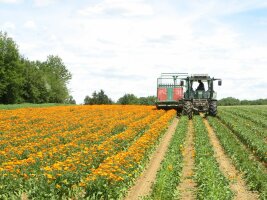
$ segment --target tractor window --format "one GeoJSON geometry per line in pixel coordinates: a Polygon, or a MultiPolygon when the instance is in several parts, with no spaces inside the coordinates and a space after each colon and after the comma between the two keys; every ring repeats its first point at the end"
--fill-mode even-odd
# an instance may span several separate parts
{"type": "MultiPolygon", "coordinates": [[[[194,81],[193,83],[193,87],[192,87],[194,91],[196,91],[200,84],[198,81],[194,81]]],[[[207,81],[203,81],[202,79],[201,83],[202,82],[204,86],[204,90],[207,91],[208,89],[208,85],[207,81]]]]}

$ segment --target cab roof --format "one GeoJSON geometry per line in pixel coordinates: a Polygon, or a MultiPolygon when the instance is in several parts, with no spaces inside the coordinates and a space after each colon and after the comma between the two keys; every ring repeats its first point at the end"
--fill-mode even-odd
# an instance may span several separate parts
{"type": "Polygon", "coordinates": [[[189,80],[211,80],[211,78],[212,77],[208,76],[208,74],[193,74],[187,78],[189,78],[189,80]]]}

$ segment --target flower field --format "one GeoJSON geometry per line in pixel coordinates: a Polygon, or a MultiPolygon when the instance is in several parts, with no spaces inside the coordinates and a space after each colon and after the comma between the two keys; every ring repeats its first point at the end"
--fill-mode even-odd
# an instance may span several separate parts
{"type": "Polygon", "coordinates": [[[175,111],[168,111],[156,110],[152,107],[146,106],[82,106],[39,108],[29,108],[13,110],[0,110],[0,117],[0,178],[0,199],[16,198],[25,195],[30,198],[53,198],[60,199],[70,197],[89,197],[93,198],[102,197],[112,197],[116,198],[122,195],[128,186],[140,172],[149,154],[175,115],[175,111]]]}
{"type": "MultiPolygon", "coordinates": [[[[151,154],[157,153],[155,149],[159,142],[164,142],[162,137],[176,115],[176,111],[157,110],[152,106],[144,106],[100,105],[98,106],[62,106],[42,108],[25,108],[13,110],[0,110],[0,199],[71,199],[123,199],[149,163],[151,154]]],[[[180,117],[165,155],[158,169],[155,180],[150,186],[150,193],[142,197],[146,199],[185,199],[189,197],[193,199],[267,199],[267,175],[266,171],[267,141],[267,106],[240,106],[238,107],[218,107],[218,116],[205,118],[195,115],[191,121],[185,116],[180,117]]]]}

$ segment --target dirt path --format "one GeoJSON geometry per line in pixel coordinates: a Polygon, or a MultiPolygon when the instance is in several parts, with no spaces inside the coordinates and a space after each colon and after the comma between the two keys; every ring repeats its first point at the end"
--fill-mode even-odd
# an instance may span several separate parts
{"type": "Polygon", "coordinates": [[[243,180],[241,175],[235,167],[231,162],[230,158],[227,157],[219,141],[212,128],[209,124],[207,120],[208,119],[203,119],[203,120],[208,131],[208,135],[210,139],[211,143],[213,147],[216,159],[219,164],[219,167],[222,172],[230,181],[230,187],[231,189],[235,194],[234,200],[249,200],[258,199],[258,195],[248,190],[246,187],[245,181],[243,180]]]}
{"type": "Polygon", "coordinates": [[[156,174],[160,167],[160,164],[164,158],[164,156],[168,148],[170,142],[174,134],[178,123],[178,119],[176,117],[169,127],[166,133],[163,137],[160,143],[160,144],[156,150],[153,154],[147,168],[141,175],[137,180],[135,184],[129,191],[125,199],[126,200],[135,200],[139,199],[139,197],[145,196],[149,194],[151,190],[151,187],[156,177],[156,174]]]}
{"type": "Polygon", "coordinates": [[[194,141],[193,143],[194,138],[193,123],[191,119],[189,122],[189,128],[184,148],[184,154],[183,152],[184,157],[183,159],[184,165],[182,171],[181,181],[177,189],[179,189],[178,190],[180,194],[180,199],[188,200],[195,199],[196,199],[195,195],[196,187],[196,183],[195,183],[193,178],[194,162],[195,151],[194,146],[194,141]]]}

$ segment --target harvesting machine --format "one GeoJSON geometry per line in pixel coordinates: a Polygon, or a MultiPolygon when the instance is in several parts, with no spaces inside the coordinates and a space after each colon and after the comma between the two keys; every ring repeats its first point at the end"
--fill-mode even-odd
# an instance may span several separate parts
{"type": "Polygon", "coordinates": [[[197,114],[201,111],[207,115],[216,116],[217,112],[217,100],[216,98],[217,94],[214,90],[214,82],[218,80],[218,85],[221,86],[223,80],[216,78],[212,78],[206,74],[195,74],[190,76],[186,73],[162,73],[160,77],[157,80],[157,96],[156,107],[159,109],[176,109],[178,114],[182,113],[186,115],[191,119],[192,119],[194,113],[197,114]],[[203,86],[199,87],[194,90],[193,87],[198,84],[203,86]],[[207,87],[205,91],[204,82],[207,87]]]}

